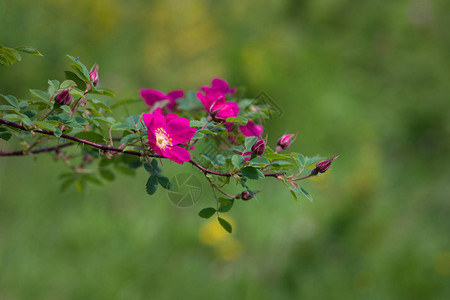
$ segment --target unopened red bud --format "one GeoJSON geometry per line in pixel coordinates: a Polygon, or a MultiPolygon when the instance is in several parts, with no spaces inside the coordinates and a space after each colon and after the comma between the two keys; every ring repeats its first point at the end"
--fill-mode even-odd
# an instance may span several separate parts
{"type": "Polygon", "coordinates": [[[279,151],[287,149],[294,141],[296,137],[296,135],[294,134],[286,134],[279,138],[279,139],[277,143],[277,150],[279,150],[279,151]]]}
{"type": "Polygon", "coordinates": [[[68,89],[64,89],[64,90],[57,94],[54,99],[57,104],[64,105],[70,105],[72,101],[72,95],[70,94],[68,89]]]}
{"type": "Polygon", "coordinates": [[[330,159],[325,160],[321,161],[316,164],[316,168],[311,172],[312,175],[316,175],[319,173],[323,173],[327,171],[333,161],[334,160],[340,156],[338,155],[339,156],[334,156],[330,159]]]}
{"type": "Polygon", "coordinates": [[[90,72],[89,73],[89,77],[91,81],[94,86],[98,86],[97,85],[99,81],[99,77],[98,72],[99,67],[98,64],[95,64],[92,68],[90,72]]]}
{"type": "Polygon", "coordinates": [[[261,156],[264,152],[265,150],[266,144],[264,140],[258,140],[252,147],[252,154],[257,156],[261,156]]]}
{"type": "Polygon", "coordinates": [[[241,199],[245,201],[247,201],[253,198],[251,194],[246,190],[242,192],[241,195],[241,199]]]}

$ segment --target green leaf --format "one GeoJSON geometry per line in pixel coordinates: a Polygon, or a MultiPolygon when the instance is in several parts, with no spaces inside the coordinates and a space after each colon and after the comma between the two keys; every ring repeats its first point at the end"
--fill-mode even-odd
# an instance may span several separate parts
{"type": "Polygon", "coordinates": [[[67,55],[75,64],[79,69],[84,77],[86,77],[83,79],[89,80],[89,72],[87,68],[79,59],[74,57],[70,55],[67,55]]]}
{"type": "Polygon", "coordinates": [[[305,164],[305,160],[304,156],[300,153],[291,153],[292,156],[299,170],[300,171],[303,167],[304,169],[305,164]]]}
{"type": "Polygon", "coordinates": [[[291,157],[290,156],[279,154],[273,153],[271,154],[266,154],[262,156],[266,158],[268,159],[279,160],[281,160],[290,159],[291,157]]]}
{"type": "Polygon", "coordinates": [[[307,191],[300,187],[300,190],[305,197],[307,197],[312,203],[313,199],[312,197],[307,191]]]}
{"type": "Polygon", "coordinates": [[[224,219],[220,217],[218,217],[218,220],[220,224],[228,233],[232,233],[232,227],[230,223],[224,219]]]}
{"type": "Polygon", "coordinates": [[[60,138],[62,134],[62,130],[60,128],[56,128],[55,132],[54,130],[54,135],[58,138],[60,138]]]}
{"type": "Polygon", "coordinates": [[[206,135],[210,134],[208,135],[216,135],[218,134],[210,130],[206,129],[201,129],[196,132],[201,133],[203,134],[206,135]]]}
{"type": "Polygon", "coordinates": [[[297,192],[292,189],[290,189],[290,192],[292,196],[293,196],[296,201],[298,201],[297,192]]]}
{"type": "Polygon", "coordinates": [[[246,118],[240,117],[228,117],[226,120],[226,122],[239,124],[243,124],[243,125],[247,124],[248,120],[246,118]]]}
{"type": "Polygon", "coordinates": [[[58,90],[60,84],[58,80],[50,80],[49,78],[48,83],[51,90],[52,88],[53,92],[57,90],[58,90]]]}
{"type": "Polygon", "coordinates": [[[125,120],[125,122],[133,126],[134,126],[140,123],[141,116],[139,115],[134,115],[127,117],[125,120]]]}
{"type": "Polygon", "coordinates": [[[244,144],[246,149],[251,149],[254,144],[255,144],[258,139],[256,136],[250,136],[252,137],[247,137],[244,144]]]}
{"type": "Polygon", "coordinates": [[[245,161],[245,158],[243,156],[239,155],[233,155],[231,159],[232,164],[238,169],[241,169],[245,161]]]}
{"type": "Polygon", "coordinates": [[[49,96],[47,92],[41,90],[33,89],[28,90],[35,96],[45,101],[49,101],[49,96]]]}
{"type": "Polygon", "coordinates": [[[44,121],[35,121],[33,124],[39,127],[43,128],[47,130],[54,131],[56,130],[56,127],[52,124],[50,122],[44,121]]]}
{"type": "Polygon", "coordinates": [[[191,122],[190,120],[190,127],[194,127],[199,128],[203,127],[205,124],[205,122],[196,120],[192,120],[191,122]]]}
{"type": "Polygon", "coordinates": [[[130,134],[125,136],[120,140],[120,144],[127,144],[132,142],[139,138],[139,135],[137,134],[130,134]]]}
{"type": "Polygon", "coordinates": [[[78,75],[73,72],[69,71],[65,71],[65,78],[74,82],[75,82],[76,86],[82,90],[86,90],[86,85],[85,81],[82,80],[78,75]]]}
{"type": "Polygon", "coordinates": [[[146,185],[146,190],[149,195],[153,195],[157,190],[159,184],[158,182],[158,178],[155,176],[151,175],[148,179],[146,185]]]}
{"type": "Polygon", "coordinates": [[[219,166],[223,166],[226,162],[226,160],[224,156],[225,155],[219,154],[215,157],[215,164],[219,166]]]}
{"type": "Polygon", "coordinates": [[[226,212],[230,211],[233,206],[234,202],[234,199],[222,198],[218,198],[219,202],[220,206],[219,205],[218,211],[222,213],[226,213],[226,212]]]}
{"type": "Polygon", "coordinates": [[[152,159],[151,164],[151,165],[154,170],[158,170],[158,161],[156,159],[152,159]]]}
{"type": "Polygon", "coordinates": [[[96,94],[97,94],[105,96],[114,97],[116,96],[114,92],[114,91],[107,89],[101,89],[93,88],[93,90],[89,93],[96,94]]]}
{"type": "Polygon", "coordinates": [[[0,62],[4,65],[8,66],[13,64],[16,62],[21,60],[21,57],[19,53],[15,50],[11,48],[0,46],[0,62]]]}
{"type": "Polygon", "coordinates": [[[100,169],[99,172],[101,177],[106,180],[109,181],[113,181],[115,178],[115,174],[111,171],[107,169],[100,169]]]}
{"type": "Polygon", "coordinates": [[[12,139],[12,134],[5,128],[0,128],[0,138],[6,141],[11,141],[12,139]]]}
{"type": "Polygon", "coordinates": [[[27,46],[18,46],[20,47],[15,47],[14,49],[21,52],[25,53],[39,56],[43,56],[38,50],[33,47],[27,46]]]}
{"type": "Polygon", "coordinates": [[[230,151],[242,153],[245,151],[245,147],[241,145],[237,146],[236,146],[229,149],[230,151]]]}
{"type": "Polygon", "coordinates": [[[19,108],[19,103],[16,97],[15,97],[11,95],[2,95],[1,93],[1,95],[8,103],[17,108],[19,108]]]}
{"type": "Polygon", "coordinates": [[[152,166],[152,165],[147,162],[145,162],[144,165],[144,169],[150,173],[153,173],[154,171],[153,167],[152,166]]]}
{"type": "Polygon", "coordinates": [[[170,189],[172,188],[172,184],[170,180],[166,177],[161,175],[157,177],[158,179],[159,184],[164,188],[166,189],[170,189]]]}
{"type": "Polygon", "coordinates": [[[16,107],[9,105],[0,105],[0,111],[16,111],[17,109],[16,107]]]}
{"type": "Polygon", "coordinates": [[[63,105],[59,107],[66,113],[69,114],[71,113],[71,109],[70,107],[66,105],[63,105]]]}
{"type": "Polygon", "coordinates": [[[112,113],[111,108],[106,104],[99,100],[90,99],[93,97],[90,95],[88,95],[88,102],[92,104],[96,109],[103,109],[108,112],[112,113]]]}
{"type": "Polygon", "coordinates": [[[320,157],[317,155],[311,158],[306,156],[305,159],[305,167],[307,167],[320,161],[326,158],[320,157]]]}
{"type": "Polygon", "coordinates": [[[76,85],[76,83],[72,80],[66,80],[64,81],[60,84],[60,88],[63,89],[65,89],[76,85]]]}
{"type": "Polygon", "coordinates": [[[30,104],[28,101],[22,101],[20,102],[19,103],[19,109],[22,111],[26,109],[30,104]]]}
{"type": "Polygon", "coordinates": [[[11,121],[19,122],[23,122],[25,125],[30,126],[32,123],[28,116],[27,116],[23,114],[20,115],[16,114],[5,114],[7,115],[3,115],[3,119],[5,119],[11,121]]]}
{"type": "Polygon", "coordinates": [[[246,167],[241,170],[241,174],[246,177],[250,179],[255,179],[255,180],[259,179],[263,179],[265,177],[263,173],[258,169],[254,167],[249,166],[247,167],[246,167]]]}
{"type": "Polygon", "coordinates": [[[19,108],[19,101],[17,101],[17,98],[12,95],[2,95],[0,94],[8,103],[15,107],[19,108]]]}
{"type": "Polygon", "coordinates": [[[270,164],[270,162],[267,158],[263,157],[256,157],[252,159],[248,162],[253,165],[256,164],[262,164],[266,165],[270,164]]]}
{"type": "Polygon", "coordinates": [[[88,132],[84,131],[75,135],[77,138],[90,141],[96,143],[103,143],[104,141],[104,137],[101,135],[97,133],[93,132],[88,132]]]}
{"type": "Polygon", "coordinates": [[[83,118],[79,117],[76,117],[72,119],[77,123],[81,125],[88,125],[89,123],[88,121],[83,118]]]}
{"type": "Polygon", "coordinates": [[[216,213],[216,209],[211,207],[210,207],[202,209],[199,213],[198,213],[200,217],[205,218],[205,219],[209,218],[215,214],[216,213]]]}
{"type": "Polygon", "coordinates": [[[128,130],[135,129],[134,127],[127,123],[116,123],[111,126],[111,130],[128,130]]]}

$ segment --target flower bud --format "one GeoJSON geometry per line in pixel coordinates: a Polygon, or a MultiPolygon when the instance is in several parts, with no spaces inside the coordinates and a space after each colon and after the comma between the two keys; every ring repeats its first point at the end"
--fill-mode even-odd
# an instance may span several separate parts
{"type": "Polygon", "coordinates": [[[264,153],[266,145],[264,140],[258,140],[252,147],[252,155],[256,156],[260,156],[264,153]]]}
{"type": "Polygon", "coordinates": [[[94,86],[97,86],[99,79],[98,72],[98,68],[99,68],[98,64],[95,64],[92,68],[90,72],[89,73],[89,77],[94,86]]]}
{"type": "Polygon", "coordinates": [[[296,137],[296,135],[294,134],[286,134],[279,138],[279,139],[277,143],[277,151],[279,151],[287,149],[294,141],[296,137]]]}
{"type": "Polygon", "coordinates": [[[246,190],[242,192],[241,195],[240,194],[242,200],[247,201],[253,198],[251,194],[246,190]]]}
{"type": "Polygon", "coordinates": [[[68,89],[64,89],[64,90],[57,94],[54,99],[57,104],[64,105],[70,105],[72,101],[72,95],[70,94],[68,89]]]}
{"type": "Polygon", "coordinates": [[[338,156],[334,156],[330,159],[325,160],[321,161],[316,164],[316,168],[312,170],[311,174],[313,175],[317,175],[318,173],[322,173],[326,172],[331,165],[332,161],[339,157],[339,154],[338,156]]]}

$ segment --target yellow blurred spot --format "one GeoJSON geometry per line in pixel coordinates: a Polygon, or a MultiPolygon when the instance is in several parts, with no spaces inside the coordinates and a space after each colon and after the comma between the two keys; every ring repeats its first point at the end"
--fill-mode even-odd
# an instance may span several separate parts
{"type": "Polygon", "coordinates": [[[444,276],[449,276],[450,274],[450,251],[445,251],[438,254],[435,259],[435,269],[438,274],[444,276]]]}
{"type": "MultiPolygon", "coordinates": [[[[214,218],[209,220],[200,228],[199,233],[199,238],[202,243],[212,247],[216,255],[222,259],[229,261],[237,259],[241,255],[243,251],[243,246],[241,242],[237,240],[230,234],[223,229],[217,220],[214,218]]],[[[221,217],[225,219],[232,225],[233,229],[233,234],[235,231],[235,224],[234,220],[230,217],[224,218],[221,214],[221,217]]]]}
{"type": "Polygon", "coordinates": [[[231,237],[232,238],[227,238],[220,243],[220,244],[215,247],[215,251],[217,255],[218,256],[224,260],[230,261],[234,260],[240,256],[243,250],[242,243],[235,239],[231,237]]]}
{"type": "MultiPolygon", "coordinates": [[[[200,228],[199,233],[199,238],[202,243],[209,245],[215,245],[221,242],[231,235],[223,229],[219,223],[216,218],[211,218],[200,228]]],[[[232,226],[234,232],[235,228],[234,221],[229,217],[225,218],[222,216],[220,216],[229,222],[232,226]]]]}

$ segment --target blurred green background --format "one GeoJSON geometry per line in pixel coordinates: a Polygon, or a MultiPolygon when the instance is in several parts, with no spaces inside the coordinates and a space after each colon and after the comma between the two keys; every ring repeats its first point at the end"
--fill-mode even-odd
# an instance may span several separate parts
{"type": "MultiPolygon", "coordinates": [[[[0,0],[0,44],[11,47],[30,44],[40,50],[45,57],[24,56],[22,62],[0,70],[1,92],[29,98],[28,88],[46,89],[48,78],[61,80],[69,62],[65,53],[80,57],[87,65],[100,63],[100,87],[115,89],[119,98],[138,98],[139,88],[156,88],[167,92],[173,89],[196,89],[216,77],[226,78],[232,86],[246,86],[250,97],[264,89],[282,109],[282,114],[265,125],[272,144],[286,130],[300,134],[292,150],[311,156],[341,154],[327,173],[302,185],[316,198],[313,204],[304,199],[296,203],[280,184],[270,179],[252,186],[264,190],[258,201],[238,202],[228,217],[236,230],[231,236],[196,215],[199,210],[214,203],[205,184],[202,200],[192,208],[180,209],[170,203],[164,190],[149,198],[145,191],[146,178],[143,169],[135,179],[122,175],[103,187],[93,187],[84,196],[71,189],[60,193],[58,176],[64,167],[46,153],[35,157],[1,158],[0,163],[0,299],[446,299],[450,299],[450,100],[450,2],[445,0],[352,1],[348,0],[218,1],[196,0],[177,1],[59,0],[0,0]]],[[[166,174],[170,177],[184,171],[201,176],[198,170],[186,165],[180,168],[167,162],[166,174]]],[[[12,149],[10,145],[0,142],[0,150],[12,149]]]]}

